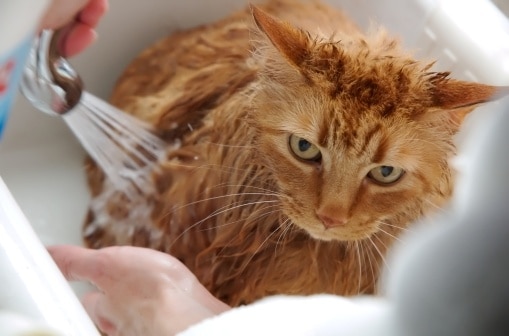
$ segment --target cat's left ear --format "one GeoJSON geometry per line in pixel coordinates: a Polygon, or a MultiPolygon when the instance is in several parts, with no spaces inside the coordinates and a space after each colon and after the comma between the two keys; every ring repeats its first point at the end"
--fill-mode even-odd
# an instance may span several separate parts
{"type": "Polygon", "coordinates": [[[502,98],[503,97],[509,95],[509,86],[493,86],[472,82],[462,81],[442,78],[442,79],[434,82],[432,89],[432,103],[433,107],[437,107],[442,109],[449,110],[451,114],[451,120],[457,124],[461,124],[465,116],[477,106],[477,105],[502,98]]]}
{"type": "Polygon", "coordinates": [[[277,19],[255,6],[250,5],[253,17],[257,26],[268,38],[271,42],[285,58],[292,65],[298,68],[302,66],[303,62],[309,59],[310,49],[312,41],[307,32],[297,28],[286,22],[277,19]]]}

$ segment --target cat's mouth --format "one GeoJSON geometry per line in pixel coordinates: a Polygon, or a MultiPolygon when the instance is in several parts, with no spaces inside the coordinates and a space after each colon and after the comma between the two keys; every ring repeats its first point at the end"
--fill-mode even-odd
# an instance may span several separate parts
{"type": "Polygon", "coordinates": [[[368,238],[378,231],[378,225],[372,221],[358,224],[356,223],[349,223],[343,226],[327,228],[320,223],[310,223],[307,225],[299,225],[299,223],[294,222],[294,224],[303,229],[314,239],[325,241],[359,241],[368,238]]]}

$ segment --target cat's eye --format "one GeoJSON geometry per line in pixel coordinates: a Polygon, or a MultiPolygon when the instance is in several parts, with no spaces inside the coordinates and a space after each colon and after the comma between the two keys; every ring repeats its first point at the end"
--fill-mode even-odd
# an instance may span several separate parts
{"type": "Polygon", "coordinates": [[[405,173],[403,169],[397,167],[389,166],[379,166],[374,168],[368,173],[368,177],[377,183],[384,185],[392,184],[400,179],[405,173]]]}
{"type": "Polygon", "coordinates": [[[291,134],[289,140],[289,146],[293,154],[298,158],[307,161],[319,161],[321,158],[321,153],[318,147],[307,140],[301,137],[291,134]]]}

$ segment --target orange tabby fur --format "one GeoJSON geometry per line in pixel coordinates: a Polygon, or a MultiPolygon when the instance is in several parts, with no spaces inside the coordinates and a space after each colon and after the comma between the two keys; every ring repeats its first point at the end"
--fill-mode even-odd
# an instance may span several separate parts
{"type": "MultiPolygon", "coordinates": [[[[308,294],[325,292],[346,295],[374,292],[384,255],[393,242],[413,221],[443,205],[453,192],[453,173],[448,161],[454,153],[453,138],[463,118],[476,104],[489,100],[497,92],[495,87],[450,80],[446,74],[429,72],[430,65],[417,62],[401,50],[395,41],[382,32],[366,37],[340,12],[316,1],[272,0],[256,8],[234,14],[218,22],[174,34],[143,51],[126,70],[118,82],[111,100],[118,107],[151,123],[170,144],[179,138],[182,147],[171,150],[154,177],[158,192],[147,200],[154,206],[150,221],[127,228],[118,223],[89,227],[90,221],[104,211],[122,220],[129,212],[129,203],[120,195],[110,198],[103,209],[91,210],[85,225],[85,242],[95,248],[118,244],[145,246],[170,253],[182,260],[214,295],[231,305],[247,303],[267,295],[279,293],[308,294]],[[305,139],[321,149],[321,161],[307,162],[296,158],[290,151],[288,138],[291,133],[305,139]],[[368,177],[370,170],[380,165],[399,167],[406,171],[401,179],[389,185],[380,185],[368,177]]],[[[93,197],[100,197],[107,189],[102,172],[88,160],[88,175],[93,197]]]]}

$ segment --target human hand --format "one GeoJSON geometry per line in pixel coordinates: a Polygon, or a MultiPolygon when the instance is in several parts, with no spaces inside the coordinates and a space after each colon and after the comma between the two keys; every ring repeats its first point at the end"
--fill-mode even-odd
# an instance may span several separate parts
{"type": "Polygon", "coordinates": [[[97,36],[95,28],[102,17],[108,9],[108,0],[53,0],[41,22],[40,29],[56,29],[63,28],[62,36],[60,42],[60,51],[63,56],[68,57],[73,56],[81,52],[96,40],[97,36]]]}
{"type": "Polygon", "coordinates": [[[70,281],[89,281],[99,290],[86,294],[82,301],[85,309],[100,330],[108,335],[173,335],[200,321],[228,310],[228,306],[215,298],[202,286],[194,275],[177,259],[167,254],[149,249],[126,246],[110,247],[98,250],[93,250],[75,246],[50,246],[48,250],[65,277],[70,281]]]}

